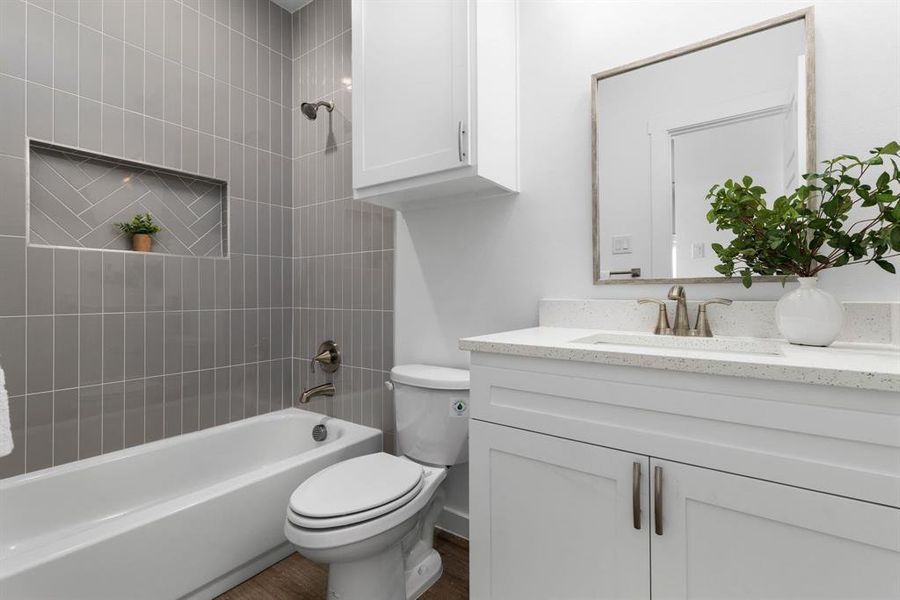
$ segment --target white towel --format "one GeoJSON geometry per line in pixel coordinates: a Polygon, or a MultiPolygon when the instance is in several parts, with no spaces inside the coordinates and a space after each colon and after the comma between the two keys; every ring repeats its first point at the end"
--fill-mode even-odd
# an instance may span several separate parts
{"type": "Polygon", "coordinates": [[[4,456],[11,453],[13,449],[13,439],[10,425],[8,396],[5,385],[5,375],[2,368],[0,368],[0,456],[4,456]]]}

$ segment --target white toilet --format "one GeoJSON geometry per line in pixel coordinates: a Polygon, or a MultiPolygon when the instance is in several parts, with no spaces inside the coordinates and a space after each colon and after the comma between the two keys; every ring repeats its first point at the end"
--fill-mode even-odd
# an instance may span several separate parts
{"type": "Polygon", "coordinates": [[[392,368],[391,379],[394,388],[395,416],[400,457],[379,453],[349,459],[326,468],[306,480],[291,494],[284,533],[301,555],[317,562],[329,564],[328,600],[397,600],[417,598],[439,578],[442,572],[441,556],[433,549],[433,528],[444,504],[444,492],[441,486],[449,466],[467,462],[469,371],[423,365],[403,365],[392,368]]]}

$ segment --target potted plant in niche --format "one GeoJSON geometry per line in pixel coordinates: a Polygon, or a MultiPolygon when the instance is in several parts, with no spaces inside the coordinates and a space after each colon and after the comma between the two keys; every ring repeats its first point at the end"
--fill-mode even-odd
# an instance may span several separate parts
{"type": "Polygon", "coordinates": [[[751,287],[753,274],[772,276],[797,276],[801,287],[784,295],[776,305],[776,321],[780,331],[791,343],[826,347],[838,337],[843,321],[843,307],[831,294],[816,287],[817,276],[822,270],[849,265],[874,263],[888,273],[895,273],[895,266],[888,260],[900,254],[900,143],[891,142],[871,150],[868,159],[845,154],[825,162],[823,172],[804,174],[805,183],[789,195],[778,197],[769,208],[763,198],[766,191],[746,176],[740,181],[729,180],[713,186],[707,196],[712,206],[706,217],[719,230],[731,230],[736,236],[727,246],[711,244],[721,263],[714,268],[726,277],[739,274],[745,287],[751,287]]]}
{"type": "Polygon", "coordinates": [[[152,236],[160,231],[160,227],[154,222],[151,213],[136,214],[130,222],[116,223],[114,225],[124,233],[131,236],[132,250],[140,252],[148,252],[152,251],[153,240],[152,236]]]}

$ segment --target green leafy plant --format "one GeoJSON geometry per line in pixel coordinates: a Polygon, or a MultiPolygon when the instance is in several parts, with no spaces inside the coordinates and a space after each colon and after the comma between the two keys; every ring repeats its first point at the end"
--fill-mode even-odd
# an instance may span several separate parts
{"type": "Polygon", "coordinates": [[[136,214],[130,222],[117,223],[113,224],[124,233],[129,235],[142,234],[152,235],[159,232],[161,228],[154,222],[151,213],[136,214]]]}
{"type": "Polygon", "coordinates": [[[804,174],[805,183],[789,195],[778,197],[770,208],[762,196],[767,192],[747,175],[740,181],[729,180],[713,186],[706,197],[712,204],[706,218],[720,230],[731,230],[736,236],[727,246],[715,243],[711,244],[720,261],[715,270],[729,278],[738,272],[745,287],[751,287],[752,275],[813,277],[825,269],[860,263],[873,263],[893,274],[896,268],[888,259],[900,255],[900,168],[896,159],[900,156],[900,144],[894,141],[870,151],[870,157],[863,159],[846,154],[826,161],[823,172],[804,174]],[[883,166],[882,172],[876,176],[869,169],[883,166]],[[857,220],[849,223],[851,210],[857,220]]]}

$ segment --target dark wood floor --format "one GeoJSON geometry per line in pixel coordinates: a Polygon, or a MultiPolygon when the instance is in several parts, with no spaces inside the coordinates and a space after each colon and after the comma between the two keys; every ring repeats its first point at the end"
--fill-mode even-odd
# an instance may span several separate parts
{"type": "MultiPolygon", "coordinates": [[[[315,563],[295,553],[220,596],[216,600],[325,600],[327,587],[327,567],[315,563]]],[[[435,547],[441,555],[443,563],[443,576],[422,596],[422,600],[465,600],[469,599],[468,572],[468,541],[440,531],[435,537],[435,547]]]]}

